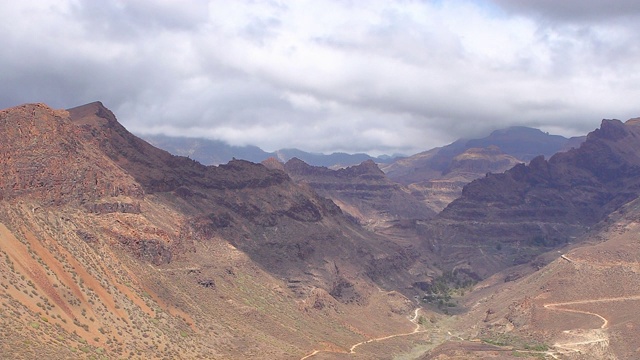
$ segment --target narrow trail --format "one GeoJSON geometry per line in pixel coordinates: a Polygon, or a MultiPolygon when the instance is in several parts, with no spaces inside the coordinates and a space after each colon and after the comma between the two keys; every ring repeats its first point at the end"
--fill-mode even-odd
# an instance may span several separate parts
{"type": "MultiPolygon", "coordinates": [[[[609,346],[609,340],[605,330],[609,324],[608,319],[601,315],[590,311],[567,308],[573,305],[592,304],[609,302],[632,301],[640,301],[640,295],[629,296],[605,298],[580,300],[544,304],[543,307],[550,310],[581,314],[597,317],[602,321],[602,325],[596,329],[585,329],[566,330],[562,333],[582,339],[579,341],[559,342],[553,345],[555,348],[564,350],[570,352],[581,352],[585,349],[579,347],[581,346],[597,344],[604,351],[609,346]]],[[[561,255],[561,258],[571,263],[575,264],[581,262],[569,258],[565,255],[561,255]]],[[[555,357],[552,353],[551,356],[555,357]]]]}
{"type": "Polygon", "coordinates": [[[579,346],[599,344],[602,349],[608,347],[609,340],[604,330],[608,327],[609,321],[601,315],[593,312],[568,308],[566,306],[585,304],[590,304],[608,302],[631,301],[640,301],[640,295],[633,296],[584,300],[555,303],[549,303],[542,306],[547,309],[594,316],[602,320],[602,325],[598,329],[584,330],[580,332],[569,330],[563,332],[583,339],[579,341],[559,342],[553,345],[558,349],[562,349],[571,352],[580,352],[584,350],[579,346]]]}
{"type": "Polygon", "coordinates": [[[563,306],[575,304],[592,303],[595,301],[589,300],[591,301],[577,302],[559,303],[549,304],[545,304],[544,307],[548,309],[559,311],[563,311],[567,312],[584,314],[589,315],[595,316],[601,319],[604,322],[600,328],[602,329],[606,328],[608,324],[608,320],[599,314],[587,311],[573,309],[563,308],[561,307],[563,306]]]}
{"type": "Polygon", "coordinates": [[[413,335],[413,334],[426,332],[429,330],[420,330],[421,326],[418,322],[419,313],[422,308],[418,307],[414,311],[413,317],[409,320],[416,325],[415,329],[411,332],[405,333],[394,334],[382,337],[369,339],[355,344],[351,346],[348,352],[344,352],[331,350],[315,350],[309,354],[301,358],[300,360],[304,360],[312,357],[322,352],[338,352],[350,354],[354,354],[356,349],[357,348],[362,345],[374,342],[382,341],[398,337],[413,335]]]}
{"type": "Polygon", "coordinates": [[[426,330],[420,331],[420,324],[416,322],[418,318],[418,313],[421,308],[416,308],[414,311],[414,317],[409,321],[416,323],[416,328],[411,332],[407,333],[395,334],[383,337],[371,339],[355,344],[351,347],[349,353],[351,354],[355,353],[355,349],[361,345],[373,342],[381,341],[393,338],[402,336],[406,336],[414,334],[421,332],[426,332],[426,330]]]}

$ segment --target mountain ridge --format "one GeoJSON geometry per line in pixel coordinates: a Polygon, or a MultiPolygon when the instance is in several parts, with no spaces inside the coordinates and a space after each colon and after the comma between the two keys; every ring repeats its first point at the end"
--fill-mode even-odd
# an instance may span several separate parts
{"type": "MultiPolygon", "coordinates": [[[[462,196],[451,203],[430,223],[425,222],[423,230],[429,246],[437,248],[444,258],[458,258],[462,248],[449,247],[448,243],[472,247],[481,246],[485,251],[484,259],[475,258],[476,266],[480,273],[489,274],[509,265],[530,261],[545,248],[550,248],[567,243],[619,207],[637,197],[640,189],[640,146],[635,140],[640,134],[640,127],[631,122],[625,124],[618,120],[603,120],[601,127],[588,135],[587,139],[579,148],[559,153],[546,160],[542,156],[532,159],[529,165],[519,164],[503,173],[487,175],[470,183],[463,188],[462,196]]],[[[451,261],[449,266],[456,266],[451,261]]]]}

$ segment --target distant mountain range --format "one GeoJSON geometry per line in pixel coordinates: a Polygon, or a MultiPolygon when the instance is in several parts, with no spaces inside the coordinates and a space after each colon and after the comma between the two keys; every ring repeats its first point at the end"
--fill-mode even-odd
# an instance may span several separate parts
{"type": "MultiPolygon", "coordinates": [[[[586,137],[581,137],[569,139],[558,135],[551,135],[538,129],[520,126],[514,126],[508,128],[497,130],[485,137],[476,139],[460,139],[448,145],[428,150],[391,163],[387,166],[383,166],[382,170],[392,179],[404,184],[409,184],[441,177],[452,171],[452,163],[453,159],[471,149],[478,149],[492,147],[496,147],[499,149],[493,149],[492,153],[499,152],[516,159],[520,162],[527,162],[539,155],[543,155],[547,158],[560,151],[567,150],[573,147],[577,147],[586,137]]],[[[488,171],[503,171],[509,168],[514,164],[508,164],[502,169],[488,169],[488,171]]]]}
{"type": "Polygon", "coordinates": [[[542,155],[548,158],[556,153],[579,147],[587,136],[570,138],[546,133],[534,128],[515,126],[498,130],[483,138],[473,139],[460,139],[446,146],[435,148],[379,166],[385,172],[389,179],[410,188],[415,195],[420,195],[428,206],[437,212],[441,211],[452,201],[461,195],[463,186],[476,179],[484,176],[488,173],[501,173],[520,163],[527,163],[536,156],[542,155]]]}
{"type": "MultiPolygon", "coordinates": [[[[322,167],[335,170],[359,165],[367,161],[374,161],[390,181],[401,184],[432,211],[438,212],[445,208],[449,203],[461,195],[462,187],[473,180],[481,177],[488,173],[500,173],[520,163],[526,163],[538,155],[549,157],[558,152],[577,147],[585,140],[585,136],[568,139],[559,135],[552,135],[535,128],[520,126],[514,126],[494,131],[486,137],[471,139],[460,139],[448,145],[431,149],[408,157],[396,157],[386,156],[374,157],[361,153],[357,154],[337,153],[329,154],[311,153],[296,149],[283,149],[273,152],[267,152],[256,146],[231,146],[222,141],[197,138],[175,137],[163,135],[146,135],[145,139],[153,145],[163,149],[175,155],[186,156],[206,165],[217,165],[226,163],[234,159],[240,159],[258,163],[269,159],[283,164],[293,159],[297,159],[313,167],[322,167]]],[[[329,196],[336,202],[337,198],[329,196]]]]}
{"type": "Polygon", "coordinates": [[[224,164],[234,159],[240,159],[258,163],[270,158],[275,158],[284,163],[294,158],[301,160],[312,166],[322,166],[334,169],[357,165],[370,159],[381,165],[382,170],[395,180],[407,184],[412,182],[411,177],[417,177],[421,180],[429,179],[436,175],[429,173],[435,170],[438,176],[447,171],[453,158],[470,149],[497,146],[499,151],[522,162],[527,162],[539,154],[549,157],[557,152],[579,146],[585,137],[579,137],[568,139],[559,135],[551,135],[534,128],[515,126],[494,131],[486,137],[474,139],[460,139],[448,145],[428,150],[408,157],[396,154],[374,157],[364,153],[351,154],[340,152],[329,154],[313,153],[293,148],[283,149],[272,152],[267,152],[256,146],[233,146],[219,140],[161,135],[139,135],[146,141],[175,155],[188,157],[205,165],[215,165],[224,164]]]}
{"type": "Polygon", "coordinates": [[[153,145],[176,155],[189,157],[205,165],[217,165],[226,163],[235,158],[258,163],[269,158],[276,158],[283,163],[293,158],[297,158],[309,164],[316,166],[323,166],[331,168],[339,168],[359,164],[368,160],[372,160],[378,163],[391,161],[396,158],[386,155],[375,157],[362,153],[350,154],[337,152],[331,154],[311,153],[296,149],[281,149],[274,152],[267,152],[256,146],[232,146],[220,140],[197,138],[177,137],[162,135],[139,135],[153,145]]]}

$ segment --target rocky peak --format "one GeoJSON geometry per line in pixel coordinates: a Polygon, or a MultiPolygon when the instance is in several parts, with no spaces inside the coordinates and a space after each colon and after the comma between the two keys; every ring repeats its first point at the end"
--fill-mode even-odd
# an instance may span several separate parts
{"type": "Polygon", "coordinates": [[[261,162],[264,166],[270,169],[272,169],[284,171],[284,164],[274,157],[269,157],[271,158],[266,159],[261,162]]]}
{"type": "Polygon", "coordinates": [[[285,172],[292,173],[300,173],[302,174],[312,172],[320,172],[324,170],[330,170],[325,167],[314,167],[310,165],[296,157],[289,159],[284,165],[285,172]]]}
{"type": "Polygon", "coordinates": [[[102,102],[98,101],[69,109],[67,110],[76,121],[76,123],[82,123],[83,121],[89,123],[99,121],[111,123],[117,123],[117,120],[114,114],[108,109],[104,106],[102,102]]]}
{"type": "Polygon", "coordinates": [[[349,176],[371,175],[376,176],[384,176],[384,173],[373,160],[367,160],[356,166],[346,167],[348,168],[338,170],[338,172],[343,172],[349,176]]]}
{"type": "Polygon", "coordinates": [[[595,137],[615,141],[624,138],[629,132],[624,124],[619,120],[615,119],[609,120],[604,118],[601,123],[601,128],[597,129],[588,135],[588,137],[595,137]]]}
{"type": "Polygon", "coordinates": [[[69,109],[70,118],[82,131],[84,138],[99,148],[121,167],[135,178],[144,187],[146,192],[161,192],[172,191],[182,187],[195,186],[199,187],[220,189],[229,188],[262,187],[289,181],[288,177],[281,171],[268,169],[261,165],[239,160],[233,161],[226,165],[214,166],[205,166],[187,157],[175,156],[157,148],[132,134],[119,123],[111,111],[107,110],[99,101],[78,107],[69,109]]]}
{"type": "Polygon", "coordinates": [[[0,180],[0,197],[7,199],[23,196],[31,196],[47,203],[61,204],[76,201],[84,202],[97,199],[104,196],[129,196],[140,197],[144,193],[140,187],[133,179],[111,163],[104,155],[95,149],[84,145],[81,131],[70,121],[68,112],[63,110],[54,110],[43,104],[28,104],[0,111],[0,146],[3,155],[0,159],[0,166],[3,170],[3,176],[0,180]]]}

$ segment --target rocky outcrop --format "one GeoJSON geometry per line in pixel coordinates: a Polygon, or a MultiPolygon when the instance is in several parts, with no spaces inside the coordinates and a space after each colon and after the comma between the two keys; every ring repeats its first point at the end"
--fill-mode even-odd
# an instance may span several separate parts
{"type": "Polygon", "coordinates": [[[132,177],[113,164],[108,158],[83,142],[80,131],[69,120],[67,111],[53,110],[43,104],[29,104],[0,111],[0,170],[2,174],[0,178],[0,199],[9,200],[24,196],[40,200],[45,203],[59,205],[71,202],[83,203],[107,196],[127,196],[138,198],[143,196],[143,190],[132,177]]]}
{"type": "Polygon", "coordinates": [[[433,216],[434,212],[415,198],[409,190],[389,180],[373,161],[368,160],[359,165],[336,170],[332,170],[325,167],[318,167],[309,165],[295,158],[288,161],[284,166],[285,171],[292,179],[309,185],[320,194],[333,200],[344,211],[362,223],[374,223],[380,221],[393,221],[401,219],[425,219],[433,216]]]}
{"type": "Polygon", "coordinates": [[[117,213],[115,212],[123,213],[127,213],[138,214],[141,212],[140,207],[140,203],[134,203],[122,202],[119,201],[115,202],[108,202],[96,203],[85,206],[89,212],[99,214],[117,213]]]}

